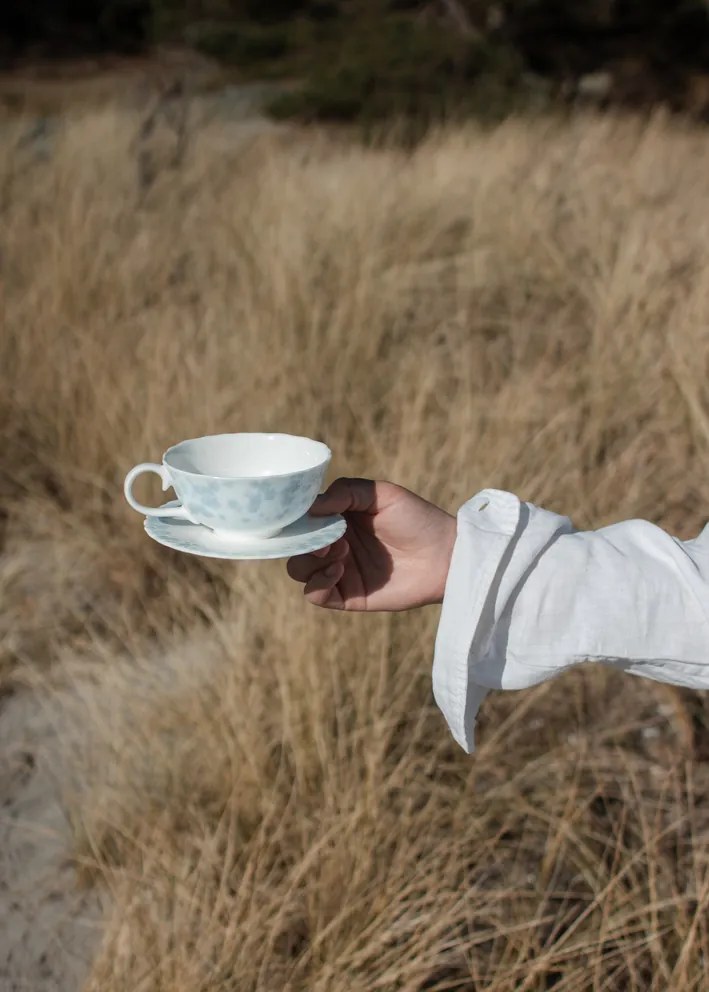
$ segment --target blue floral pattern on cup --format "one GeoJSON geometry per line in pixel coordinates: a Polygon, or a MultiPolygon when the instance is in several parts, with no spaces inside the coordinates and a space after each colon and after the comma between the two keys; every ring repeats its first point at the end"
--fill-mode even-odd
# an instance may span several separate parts
{"type": "Polygon", "coordinates": [[[319,466],[296,474],[254,479],[217,479],[184,473],[174,468],[170,471],[175,490],[191,519],[216,530],[265,533],[277,531],[305,513],[318,495],[324,476],[324,467],[319,466]]]}

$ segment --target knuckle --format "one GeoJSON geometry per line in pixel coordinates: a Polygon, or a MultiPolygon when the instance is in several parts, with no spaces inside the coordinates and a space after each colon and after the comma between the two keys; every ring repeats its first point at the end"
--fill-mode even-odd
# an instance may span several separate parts
{"type": "Polygon", "coordinates": [[[346,477],[339,477],[331,483],[328,489],[328,495],[335,495],[335,496],[349,492],[350,487],[352,480],[346,477]]]}

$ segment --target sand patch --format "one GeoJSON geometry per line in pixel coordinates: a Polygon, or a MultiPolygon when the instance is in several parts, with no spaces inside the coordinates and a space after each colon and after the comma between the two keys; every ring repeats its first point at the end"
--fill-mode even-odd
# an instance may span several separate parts
{"type": "Polygon", "coordinates": [[[5,699],[0,706],[0,987],[7,992],[74,992],[82,987],[100,936],[100,907],[97,893],[80,889],[71,856],[72,850],[71,832],[58,798],[57,731],[50,714],[34,694],[23,692],[5,699]]]}

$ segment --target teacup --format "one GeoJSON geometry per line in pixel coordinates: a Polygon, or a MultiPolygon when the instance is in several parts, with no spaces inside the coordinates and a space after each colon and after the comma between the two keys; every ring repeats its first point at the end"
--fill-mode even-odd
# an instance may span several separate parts
{"type": "Polygon", "coordinates": [[[221,533],[257,539],[272,537],[305,514],[320,491],[332,453],[324,443],[304,437],[277,433],[237,433],[208,436],[183,441],[169,448],[163,456],[162,463],[141,463],[130,470],[125,479],[124,490],[127,501],[135,509],[146,516],[179,517],[221,533]],[[172,486],[181,504],[174,507],[148,507],[138,502],[131,493],[134,480],[145,471],[159,475],[164,491],[172,486]]]}

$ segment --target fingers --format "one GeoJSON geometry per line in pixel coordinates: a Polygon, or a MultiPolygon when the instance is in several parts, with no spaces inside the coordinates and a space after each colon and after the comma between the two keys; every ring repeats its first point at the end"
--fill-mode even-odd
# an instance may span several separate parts
{"type": "Polygon", "coordinates": [[[318,496],[310,511],[312,515],[319,516],[338,513],[357,512],[375,513],[377,509],[377,486],[374,481],[356,478],[340,478],[333,482],[325,493],[318,496]]]}
{"type": "Polygon", "coordinates": [[[329,547],[313,553],[292,558],[288,561],[287,568],[288,575],[296,581],[306,583],[316,572],[325,570],[327,566],[344,558],[348,552],[348,544],[344,536],[329,547]]]}
{"type": "Polygon", "coordinates": [[[337,588],[337,584],[344,574],[345,566],[343,562],[339,561],[330,565],[323,570],[316,572],[307,582],[304,589],[305,598],[313,605],[335,609],[342,609],[344,604],[341,594],[337,588]]]}
{"type": "Polygon", "coordinates": [[[345,605],[336,584],[343,578],[345,570],[345,560],[349,552],[348,541],[343,537],[329,547],[311,554],[294,557],[288,561],[287,570],[290,577],[305,584],[304,593],[307,600],[317,606],[340,609],[345,605]]]}

